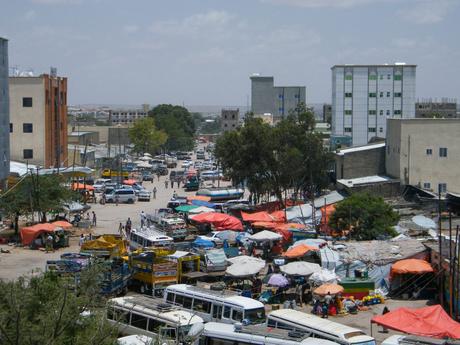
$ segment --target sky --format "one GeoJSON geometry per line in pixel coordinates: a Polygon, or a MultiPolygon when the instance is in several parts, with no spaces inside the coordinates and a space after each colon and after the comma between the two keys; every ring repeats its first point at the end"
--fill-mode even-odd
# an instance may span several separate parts
{"type": "Polygon", "coordinates": [[[192,105],[246,105],[250,96],[250,75],[254,73],[275,76],[275,85],[306,85],[308,103],[331,102],[331,66],[338,64],[363,64],[404,62],[417,65],[417,98],[451,97],[460,99],[460,0],[122,0],[0,0],[0,36],[9,39],[9,64],[23,70],[33,69],[36,74],[48,72],[51,65],[57,67],[59,75],[68,77],[68,104],[151,104],[166,103],[192,105]]]}

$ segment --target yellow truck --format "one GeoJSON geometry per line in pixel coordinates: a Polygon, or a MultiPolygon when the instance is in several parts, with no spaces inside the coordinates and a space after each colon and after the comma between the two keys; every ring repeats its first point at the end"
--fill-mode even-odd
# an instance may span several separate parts
{"type": "MultiPolygon", "coordinates": [[[[120,174],[119,170],[104,169],[101,174],[101,177],[104,178],[110,178],[119,177],[120,175],[120,174]]],[[[128,179],[129,177],[129,172],[127,171],[122,171],[121,174],[124,179],[128,179]]]]}

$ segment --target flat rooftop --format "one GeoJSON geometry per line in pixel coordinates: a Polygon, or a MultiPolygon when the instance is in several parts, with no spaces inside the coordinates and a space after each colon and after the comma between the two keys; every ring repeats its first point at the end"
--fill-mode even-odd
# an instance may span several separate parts
{"type": "Polygon", "coordinates": [[[386,176],[374,175],[371,176],[367,176],[358,178],[350,179],[341,179],[337,180],[337,182],[347,187],[355,187],[361,185],[379,183],[394,181],[398,181],[396,180],[386,176]]]}
{"type": "Polygon", "coordinates": [[[338,152],[336,152],[336,154],[342,156],[346,154],[351,153],[362,151],[370,150],[380,148],[385,147],[386,143],[384,142],[380,142],[378,143],[354,147],[343,149],[342,149],[338,152]]]}
{"type": "Polygon", "coordinates": [[[331,67],[331,69],[333,69],[337,67],[396,67],[394,66],[403,67],[417,67],[417,65],[415,64],[408,64],[401,62],[395,62],[397,63],[379,64],[338,64],[331,67]]]}

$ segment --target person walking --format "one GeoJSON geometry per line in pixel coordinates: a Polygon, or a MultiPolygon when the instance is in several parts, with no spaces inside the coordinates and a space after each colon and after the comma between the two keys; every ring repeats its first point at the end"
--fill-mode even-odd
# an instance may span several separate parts
{"type": "MultiPolygon", "coordinates": [[[[384,315],[390,312],[389,308],[386,306],[385,306],[382,312],[382,315],[384,315]]],[[[389,332],[387,328],[386,327],[382,327],[382,333],[387,333],[389,332]]]]}
{"type": "Polygon", "coordinates": [[[97,225],[97,219],[96,215],[94,211],[92,211],[92,224],[95,228],[97,225]]]}
{"type": "Polygon", "coordinates": [[[170,182],[171,184],[171,189],[174,188],[174,181],[172,178],[170,182]]]}
{"type": "Polygon", "coordinates": [[[146,215],[144,211],[142,210],[140,214],[141,227],[142,229],[145,225],[146,215]]]}
{"type": "Polygon", "coordinates": [[[129,216],[128,219],[127,218],[125,229],[127,233],[128,236],[131,230],[132,222],[129,216]]]}
{"type": "Polygon", "coordinates": [[[168,181],[166,178],[164,183],[165,185],[165,189],[168,189],[168,181]]]}
{"type": "Polygon", "coordinates": [[[157,189],[155,185],[152,192],[153,192],[153,199],[157,199],[156,198],[157,189]]]}
{"type": "Polygon", "coordinates": [[[79,240],[79,246],[81,247],[83,244],[85,240],[85,238],[83,234],[81,234],[79,240]]]}
{"type": "Polygon", "coordinates": [[[50,234],[49,234],[46,239],[45,245],[46,251],[47,254],[49,251],[53,251],[54,253],[53,242],[53,236],[50,234]]]}
{"type": "Polygon", "coordinates": [[[173,199],[176,199],[177,198],[177,194],[175,190],[174,189],[173,195],[173,199]]]}
{"type": "Polygon", "coordinates": [[[161,176],[159,172],[156,173],[156,175],[159,182],[160,180],[160,176],[161,176]]]}
{"type": "Polygon", "coordinates": [[[118,206],[119,202],[119,197],[117,194],[115,197],[116,206],[118,206]]]}

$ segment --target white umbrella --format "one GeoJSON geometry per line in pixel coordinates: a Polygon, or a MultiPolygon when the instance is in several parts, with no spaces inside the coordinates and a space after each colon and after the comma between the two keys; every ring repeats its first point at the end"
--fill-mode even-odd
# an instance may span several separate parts
{"type": "Polygon", "coordinates": [[[189,212],[189,214],[195,214],[211,212],[215,212],[215,210],[214,209],[203,206],[199,206],[199,207],[192,209],[189,212]]]}
{"type": "Polygon", "coordinates": [[[281,273],[282,272],[286,274],[291,275],[307,276],[313,274],[313,273],[321,271],[321,267],[317,264],[308,262],[300,261],[295,261],[297,262],[292,262],[282,266],[280,266],[281,273]]]}
{"type": "Polygon", "coordinates": [[[282,238],[282,236],[276,233],[271,231],[264,230],[262,231],[257,233],[250,236],[249,235],[249,239],[257,242],[268,241],[273,241],[278,240],[282,238]]]}
{"type": "Polygon", "coordinates": [[[331,284],[336,284],[338,280],[338,277],[335,272],[330,270],[322,269],[321,271],[313,273],[309,278],[309,282],[310,280],[314,285],[331,284]]]}
{"type": "Polygon", "coordinates": [[[226,272],[229,275],[236,277],[243,277],[256,275],[258,273],[265,267],[265,261],[257,258],[246,256],[239,256],[226,260],[232,263],[231,266],[227,267],[226,272]]]}

